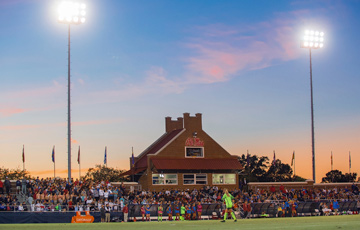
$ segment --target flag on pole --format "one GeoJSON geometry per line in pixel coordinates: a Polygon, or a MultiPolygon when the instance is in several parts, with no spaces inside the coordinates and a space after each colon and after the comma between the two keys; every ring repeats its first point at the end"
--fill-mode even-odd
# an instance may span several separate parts
{"type": "Polygon", "coordinates": [[[250,160],[249,151],[247,151],[247,166],[248,168],[250,164],[250,160]]]}
{"type": "Polygon", "coordinates": [[[291,164],[292,167],[294,165],[295,155],[295,151],[293,151],[292,159],[291,164]]]}
{"type": "Polygon", "coordinates": [[[272,164],[275,165],[276,160],[275,149],[273,152],[273,160],[272,164]]]}
{"type": "Polygon", "coordinates": [[[105,146],[104,160],[104,164],[107,164],[107,147],[105,146]]]}
{"type": "Polygon", "coordinates": [[[133,147],[132,149],[132,167],[136,166],[135,165],[134,158],[133,147]]]}
{"type": "Polygon", "coordinates": [[[349,150],[349,168],[351,172],[351,154],[349,150]]]}
{"type": "Polygon", "coordinates": [[[331,171],[333,168],[333,154],[331,150],[331,171]]]}
{"type": "Polygon", "coordinates": [[[53,146],[52,153],[52,162],[56,163],[55,162],[55,146],[53,146]]]}
{"type": "Polygon", "coordinates": [[[78,151],[78,156],[77,161],[79,165],[80,163],[80,145],[78,151]]]}
{"type": "Polygon", "coordinates": [[[22,155],[22,160],[24,164],[25,162],[25,157],[24,148],[24,144],[23,146],[22,155]]]}

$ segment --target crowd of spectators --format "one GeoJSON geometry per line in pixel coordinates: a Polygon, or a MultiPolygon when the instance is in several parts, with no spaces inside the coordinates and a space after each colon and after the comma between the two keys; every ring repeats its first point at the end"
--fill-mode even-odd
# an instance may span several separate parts
{"type": "MultiPolygon", "coordinates": [[[[205,186],[199,189],[193,188],[191,189],[181,190],[166,188],[160,191],[127,191],[125,185],[115,186],[107,181],[96,181],[86,180],[82,181],[76,180],[71,183],[64,179],[42,178],[38,178],[34,180],[21,180],[16,181],[16,194],[10,194],[10,190],[6,189],[0,189],[0,211],[94,211],[117,212],[124,210],[126,204],[130,205],[135,204],[147,206],[147,204],[172,203],[190,204],[195,203],[209,204],[222,203],[221,199],[223,194],[222,188],[215,186],[205,186]]],[[[321,203],[320,205],[325,205],[322,200],[351,201],[358,201],[359,206],[359,188],[354,184],[351,188],[315,189],[287,189],[282,185],[278,190],[273,186],[267,190],[263,189],[249,190],[245,189],[241,190],[237,189],[230,191],[234,198],[235,207],[243,210],[245,219],[250,216],[252,203],[274,203],[278,205],[278,216],[295,216],[298,203],[306,201],[313,201],[321,203]]],[[[336,209],[336,207],[324,207],[324,216],[327,209],[336,209]]]]}

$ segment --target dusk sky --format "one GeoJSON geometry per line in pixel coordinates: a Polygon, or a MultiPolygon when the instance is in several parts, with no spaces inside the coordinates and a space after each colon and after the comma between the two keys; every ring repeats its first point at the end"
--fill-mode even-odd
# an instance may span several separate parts
{"type": "MultiPolygon", "coordinates": [[[[72,176],[78,177],[77,151],[80,144],[82,175],[91,167],[103,163],[105,145],[108,150],[108,166],[123,169],[129,169],[129,159],[133,146],[135,157],[165,132],[165,116],[180,117],[186,112],[203,114],[203,129],[232,155],[239,155],[249,153],[273,158],[273,150],[282,162],[290,164],[293,150],[296,154],[296,173],[305,178],[312,178],[309,49],[300,48],[300,41],[306,28],[324,31],[324,48],[312,50],[317,183],[330,169],[330,153],[334,153],[334,168],[349,173],[349,150],[352,158],[352,172],[360,173],[360,74],[359,43],[360,31],[360,1],[351,0],[343,1],[195,0],[82,0],[87,6],[86,23],[71,27],[72,113],[72,176]]],[[[55,144],[57,176],[67,177],[67,57],[68,33],[67,26],[57,22],[57,7],[59,0],[0,0],[0,167],[22,169],[22,149],[25,144],[26,169],[34,176],[53,176],[52,149],[55,144]]]]}

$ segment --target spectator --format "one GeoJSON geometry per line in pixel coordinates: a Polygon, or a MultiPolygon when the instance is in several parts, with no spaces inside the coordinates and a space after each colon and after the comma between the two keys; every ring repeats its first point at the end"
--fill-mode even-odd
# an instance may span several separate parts
{"type": "Polygon", "coordinates": [[[10,181],[7,176],[4,182],[5,187],[7,195],[8,194],[10,194],[10,191],[11,185],[10,181]]]}
{"type": "Polygon", "coordinates": [[[2,203],[0,206],[0,211],[6,211],[6,207],[5,203],[2,203]]]}
{"type": "Polygon", "coordinates": [[[4,194],[3,185],[4,187],[2,180],[0,180],[0,190],[1,194],[4,194]]]}
{"type": "Polygon", "coordinates": [[[248,202],[246,199],[245,202],[243,204],[244,218],[244,219],[248,219],[249,212],[248,207],[248,202]]]}
{"type": "Polygon", "coordinates": [[[25,194],[27,193],[27,187],[26,189],[27,185],[26,179],[25,176],[22,180],[21,184],[22,186],[22,193],[25,194]]]}
{"type": "Polygon", "coordinates": [[[24,207],[22,203],[20,203],[18,207],[18,211],[24,211],[24,207]]]}
{"type": "Polygon", "coordinates": [[[277,192],[276,191],[275,186],[273,184],[270,188],[270,192],[273,193],[277,192]]]}
{"type": "Polygon", "coordinates": [[[19,194],[20,194],[21,184],[20,180],[18,178],[16,181],[16,193],[19,194]]]}

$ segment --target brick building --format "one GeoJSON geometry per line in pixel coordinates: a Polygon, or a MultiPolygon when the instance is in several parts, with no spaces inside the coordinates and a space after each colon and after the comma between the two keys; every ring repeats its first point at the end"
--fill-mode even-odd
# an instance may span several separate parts
{"type": "Polygon", "coordinates": [[[236,156],[231,155],[206,133],[202,128],[202,115],[198,112],[194,117],[185,112],[182,116],[173,121],[170,116],[165,118],[165,133],[146,149],[138,156],[134,158],[130,157],[130,170],[124,173],[123,176],[129,176],[146,190],[161,190],[164,188],[182,189],[187,188],[199,188],[205,185],[216,185],[220,187],[225,187],[233,189],[238,187],[238,172],[243,169],[236,156]]]}

